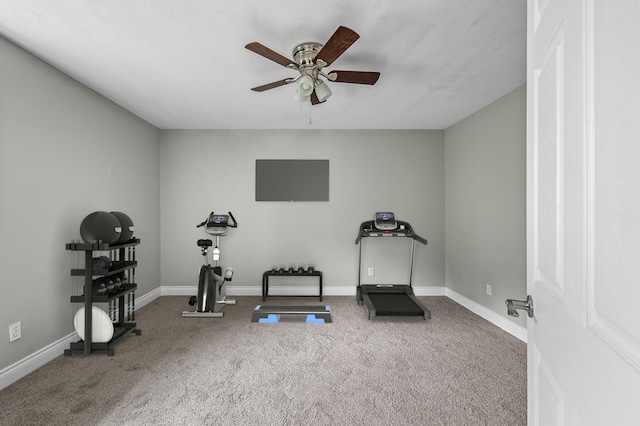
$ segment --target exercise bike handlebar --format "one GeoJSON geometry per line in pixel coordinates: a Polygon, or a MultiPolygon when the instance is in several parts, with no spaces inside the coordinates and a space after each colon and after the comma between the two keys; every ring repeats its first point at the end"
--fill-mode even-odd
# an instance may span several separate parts
{"type": "Polygon", "coordinates": [[[229,227],[236,228],[237,228],[238,225],[236,220],[231,211],[228,212],[228,213],[230,217],[233,222],[233,224],[229,224],[229,227]]]}
{"type": "MultiPolygon", "coordinates": [[[[231,211],[228,212],[230,219],[234,222],[232,223],[228,223],[227,226],[233,228],[237,228],[238,226],[237,222],[231,211]]],[[[196,228],[202,227],[203,226],[207,223],[210,216],[214,214],[214,212],[211,212],[205,220],[196,226],[196,228]]]]}

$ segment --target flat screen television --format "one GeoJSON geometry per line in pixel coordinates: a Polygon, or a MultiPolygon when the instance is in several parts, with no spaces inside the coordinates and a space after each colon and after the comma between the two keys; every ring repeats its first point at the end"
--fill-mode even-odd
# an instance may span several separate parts
{"type": "Polygon", "coordinates": [[[256,201],[329,201],[329,160],[268,159],[256,159],[255,196],[256,201]]]}

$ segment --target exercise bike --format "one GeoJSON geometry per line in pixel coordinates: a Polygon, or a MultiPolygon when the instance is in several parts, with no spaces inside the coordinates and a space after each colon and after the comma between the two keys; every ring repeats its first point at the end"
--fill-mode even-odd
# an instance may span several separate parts
{"type": "Polygon", "coordinates": [[[204,258],[204,263],[200,270],[197,296],[192,296],[189,301],[190,306],[196,305],[196,311],[182,311],[182,317],[223,317],[222,308],[228,304],[236,304],[236,299],[227,299],[225,282],[232,280],[233,272],[232,268],[226,268],[223,275],[222,268],[219,264],[220,256],[220,237],[226,235],[231,228],[237,228],[237,223],[231,212],[227,215],[210,213],[206,220],[196,226],[205,228],[205,232],[211,235],[215,235],[215,248],[211,239],[198,239],[197,244],[201,249],[201,253],[204,258]],[[214,265],[210,265],[207,253],[212,246],[212,258],[214,265]]]}

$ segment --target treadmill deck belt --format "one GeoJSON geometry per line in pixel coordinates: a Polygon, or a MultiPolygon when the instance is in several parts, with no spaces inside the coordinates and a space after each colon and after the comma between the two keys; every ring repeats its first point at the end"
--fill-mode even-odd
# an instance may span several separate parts
{"type": "Polygon", "coordinates": [[[376,315],[381,316],[422,316],[425,312],[418,306],[404,293],[370,293],[368,295],[376,309],[376,315]]]}

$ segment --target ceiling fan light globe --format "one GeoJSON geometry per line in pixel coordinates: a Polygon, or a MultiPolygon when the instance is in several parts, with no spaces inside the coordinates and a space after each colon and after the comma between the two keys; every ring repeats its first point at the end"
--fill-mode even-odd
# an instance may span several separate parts
{"type": "Polygon", "coordinates": [[[314,82],[312,78],[308,75],[303,75],[300,79],[298,83],[298,91],[301,96],[310,96],[314,89],[314,82]]]}
{"type": "Polygon", "coordinates": [[[294,99],[299,102],[306,102],[310,100],[309,95],[304,95],[300,93],[299,89],[297,89],[295,95],[294,94],[294,99]]]}
{"type": "Polygon", "coordinates": [[[318,97],[319,102],[323,102],[327,99],[332,95],[332,93],[330,89],[326,84],[322,83],[323,84],[318,84],[315,89],[316,96],[318,97]]]}

